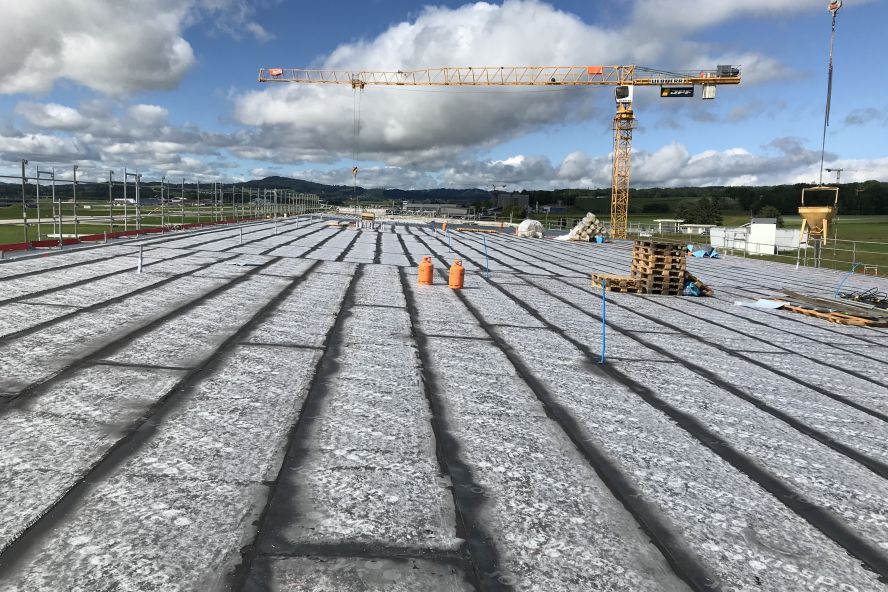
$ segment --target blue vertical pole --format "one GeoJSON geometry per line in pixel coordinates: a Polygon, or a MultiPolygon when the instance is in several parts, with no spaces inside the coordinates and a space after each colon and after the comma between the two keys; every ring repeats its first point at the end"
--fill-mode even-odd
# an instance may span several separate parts
{"type": "Polygon", "coordinates": [[[449,229],[447,230],[448,244],[448,248],[450,253],[453,253],[451,241],[451,237],[449,229]]]}
{"type": "Polygon", "coordinates": [[[601,358],[600,363],[605,364],[606,336],[606,296],[605,298],[606,290],[606,280],[602,280],[601,284],[602,304],[601,327],[601,358]]]}
{"type": "Polygon", "coordinates": [[[489,268],[489,262],[487,246],[486,239],[486,235],[484,235],[483,238],[484,242],[485,262],[485,273],[487,278],[489,279],[490,275],[489,268]]]}

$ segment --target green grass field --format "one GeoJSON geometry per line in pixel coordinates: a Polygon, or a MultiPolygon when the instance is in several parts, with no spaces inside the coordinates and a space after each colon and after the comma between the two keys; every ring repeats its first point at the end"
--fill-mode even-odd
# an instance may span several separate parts
{"type": "MultiPolygon", "coordinates": [[[[82,235],[136,229],[135,206],[121,207],[114,207],[113,212],[115,219],[112,229],[108,220],[96,221],[88,218],[98,216],[108,216],[110,208],[105,204],[78,204],[77,214],[80,221],[77,227],[77,232],[82,235]],[[129,220],[125,223],[125,211],[129,220]]],[[[183,216],[180,204],[172,204],[166,207],[164,218],[166,224],[209,222],[219,218],[245,217],[251,215],[248,204],[245,209],[238,207],[237,212],[229,205],[223,208],[213,208],[207,205],[199,207],[187,204],[183,216]]],[[[40,214],[44,221],[37,225],[37,208],[29,208],[28,213],[29,222],[28,241],[47,239],[49,234],[55,234],[57,230],[51,221],[52,213],[51,204],[41,205],[40,214]]],[[[22,224],[18,224],[0,224],[0,244],[19,243],[25,240],[22,224]]],[[[142,208],[141,226],[146,227],[154,227],[162,224],[159,206],[152,205],[142,208]]],[[[75,234],[75,228],[73,223],[74,213],[72,205],[66,203],[63,212],[63,234],[75,234]]],[[[0,220],[21,220],[21,206],[8,206],[0,208],[0,220]]]]}

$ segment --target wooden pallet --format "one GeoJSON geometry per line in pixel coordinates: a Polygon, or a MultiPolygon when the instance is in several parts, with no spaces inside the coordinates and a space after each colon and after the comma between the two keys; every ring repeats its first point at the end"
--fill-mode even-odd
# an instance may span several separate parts
{"type": "Polygon", "coordinates": [[[675,296],[681,296],[683,293],[683,288],[665,288],[663,289],[652,289],[646,293],[650,295],[675,296]]]}
{"type": "Polygon", "coordinates": [[[684,267],[680,267],[655,268],[640,266],[633,263],[629,270],[629,276],[640,278],[653,278],[682,281],[687,273],[684,267]]]}
{"type": "Polygon", "coordinates": [[[633,253],[633,261],[643,262],[651,265],[668,264],[681,263],[687,260],[685,256],[672,254],[666,255],[662,255],[660,254],[654,255],[639,253],[633,253]]]}
{"type": "Polygon", "coordinates": [[[647,246],[636,244],[633,247],[633,253],[657,255],[678,255],[686,252],[686,248],[676,244],[663,244],[656,246],[647,246]]]}
{"type": "Polygon", "coordinates": [[[670,242],[650,241],[636,240],[633,248],[637,250],[642,249],[654,251],[671,251],[684,252],[687,246],[678,243],[670,242]]]}
{"type": "Polygon", "coordinates": [[[645,293],[645,286],[641,285],[637,279],[630,276],[626,276],[611,274],[593,274],[592,279],[593,285],[598,288],[602,288],[602,283],[604,283],[605,291],[611,292],[634,293],[645,293]]]}
{"type": "Polygon", "coordinates": [[[865,318],[835,311],[825,311],[798,305],[787,303],[781,308],[784,310],[813,317],[824,319],[838,324],[868,327],[888,327],[888,320],[878,320],[865,318]]]}

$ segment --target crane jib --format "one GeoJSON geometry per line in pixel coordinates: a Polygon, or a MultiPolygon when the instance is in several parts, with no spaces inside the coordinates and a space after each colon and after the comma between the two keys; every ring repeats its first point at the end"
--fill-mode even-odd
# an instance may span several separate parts
{"type": "Polygon", "coordinates": [[[632,145],[632,133],[636,126],[633,105],[633,87],[660,86],[661,97],[693,97],[698,84],[701,88],[701,99],[708,100],[715,99],[717,86],[741,84],[740,67],[733,65],[718,65],[712,70],[665,70],[630,65],[626,66],[536,66],[450,67],[409,70],[313,70],[289,68],[263,68],[259,70],[259,81],[307,84],[349,85],[357,91],[369,86],[462,86],[469,87],[492,86],[612,86],[617,109],[613,120],[614,140],[612,155],[611,226],[613,238],[626,238],[628,227],[629,198],[632,145]]]}

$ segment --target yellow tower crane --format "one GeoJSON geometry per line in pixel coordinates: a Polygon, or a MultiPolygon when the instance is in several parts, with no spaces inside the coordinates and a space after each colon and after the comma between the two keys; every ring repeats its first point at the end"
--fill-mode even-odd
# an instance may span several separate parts
{"type": "Polygon", "coordinates": [[[660,97],[693,97],[696,87],[700,86],[702,99],[715,99],[717,85],[735,85],[740,83],[740,72],[738,67],[720,65],[714,70],[672,72],[631,65],[612,66],[510,66],[488,67],[449,67],[399,71],[356,71],[278,68],[263,68],[259,70],[259,81],[310,84],[350,85],[353,89],[363,89],[366,85],[404,86],[614,86],[617,110],[614,120],[614,141],[611,206],[611,225],[613,238],[625,238],[627,233],[632,131],[636,122],[632,106],[634,86],[660,86],[660,97]]]}

